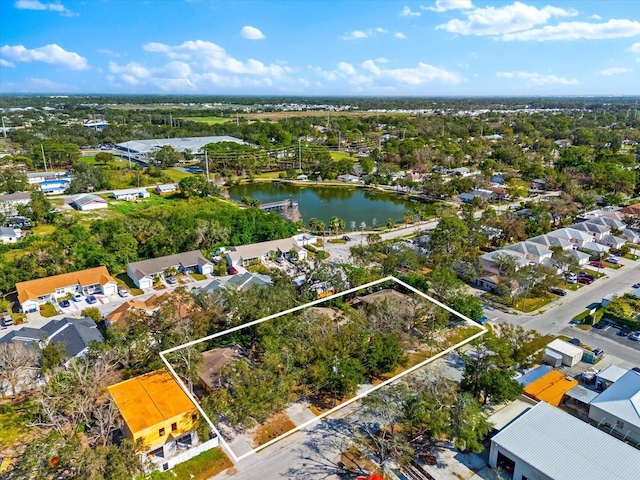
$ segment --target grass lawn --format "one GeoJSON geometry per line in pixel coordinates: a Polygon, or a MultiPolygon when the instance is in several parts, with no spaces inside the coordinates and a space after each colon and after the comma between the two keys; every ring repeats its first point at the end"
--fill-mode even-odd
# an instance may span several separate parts
{"type": "Polygon", "coordinates": [[[330,154],[332,159],[335,160],[341,160],[347,158],[347,159],[351,158],[349,154],[350,153],[345,152],[331,151],[330,154]]]}
{"type": "Polygon", "coordinates": [[[208,116],[204,117],[181,117],[180,120],[192,121],[204,123],[211,125],[223,124],[232,120],[232,119],[228,118],[208,116]]]}
{"type": "Polygon", "coordinates": [[[513,307],[525,313],[533,311],[545,305],[550,303],[554,297],[550,296],[527,298],[525,303],[524,298],[518,298],[513,307]]]}
{"type": "Polygon", "coordinates": [[[126,215],[130,214],[131,212],[153,206],[167,204],[177,197],[173,195],[160,196],[154,194],[147,198],[136,201],[116,200],[110,199],[110,207],[117,212],[126,215]]]}
{"type": "Polygon", "coordinates": [[[54,225],[39,225],[33,228],[33,232],[34,234],[43,235],[50,234],[54,232],[56,228],[54,225]]]}
{"type": "Polygon", "coordinates": [[[175,168],[170,168],[168,169],[163,169],[162,172],[166,175],[171,178],[172,181],[177,183],[178,182],[184,178],[193,176],[194,174],[174,169],[175,168]]]}
{"type": "Polygon", "coordinates": [[[96,164],[95,157],[96,156],[84,156],[80,158],[81,161],[94,165],[96,164]]]}
{"type": "Polygon", "coordinates": [[[259,175],[254,178],[258,179],[279,179],[279,175],[282,173],[286,173],[283,171],[275,171],[271,172],[266,172],[259,175]]]}
{"type": "Polygon", "coordinates": [[[341,239],[331,239],[327,240],[327,243],[334,244],[343,244],[347,243],[345,240],[341,239]]]}
{"type": "Polygon", "coordinates": [[[50,303],[44,303],[46,304],[40,306],[40,313],[43,317],[47,318],[55,316],[59,314],[59,313],[54,306],[50,303]]]}
{"type": "Polygon", "coordinates": [[[128,276],[126,272],[124,272],[114,276],[118,284],[125,287],[129,290],[132,295],[140,295],[145,292],[141,289],[140,289],[134,284],[132,279],[128,276]]]}
{"type": "Polygon", "coordinates": [[[574,317],[573,316],[573,320],[581,321],[582,320],[589,315],[590,315],[590,310],[586,310],[582,312],[574,317]]]}
{"type": "Polygon", "coordinates": [[[21,443],[29,437],[33,435],[33,431],[26,426],[27,423],[33,420],[33,406],[29,401],[19,406],[3,405],[0,409],[0,458],[4,450],[12,447],[17,444],[21,443]]]}
{"type": "Polygon", "coordinates": [[[196,272],[194,272],[189,275],[196,281],[206,280],[207,278],[207,276],[196,272]]]}
{"type": "Polygon", "coordinates": [[[228,468],[234,465],[218,447],[204,452],[189,460],[178,465],[171,470],[164,472],[154,471],[146,476],[138,477],[138,480],[146,478],[153,480],[163,480],[167,479],[172,480],[205,480],[219,473],[228,468]]]}
{"type": "Polygon", "coordinates": [[[566,284],[561,287],[567,290],[576,291],[583,287],[583,285],[578,283],[570,284],[568,283],[566,284]]]}

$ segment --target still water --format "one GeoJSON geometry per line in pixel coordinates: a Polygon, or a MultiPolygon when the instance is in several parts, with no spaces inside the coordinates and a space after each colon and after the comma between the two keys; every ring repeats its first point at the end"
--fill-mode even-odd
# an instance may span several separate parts
{"type": "Polygon", "coordinates": [[[275,183],[254,183],[232,186],[229,190],[230,198],[238,202],[242,196],[248,196],[259,199],[262,203],[266,203],[289,199],[298,200],[299,209],[306,225],[311,218],[316,218],[323,221],[328,225],[330,218],[336,216],[345,220],[347,231],[352,229],[352,222],[355,222],[356,229],[360,229],[361,222],[365,222],[367,227],[384,225],[389,217],[400,223],[406,210],[413,210],[417,204],[395,195],[375,192],[370,190],[352,187],[335,187],[297,186],[275,183]]]}

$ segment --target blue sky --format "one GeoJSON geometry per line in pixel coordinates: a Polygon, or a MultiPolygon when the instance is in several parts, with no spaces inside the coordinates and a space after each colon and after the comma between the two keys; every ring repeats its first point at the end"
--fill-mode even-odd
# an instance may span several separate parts
{"type": "Polygon", "coordinates": [[[640,94],[640,1],[534,1],[426,0],[415,2],[399,0],[357,1],[95,0],[0,0],[0,93],[142,93],[276,95],[402,95],[421,96],[444,95],[613,95],[640,94]]]}

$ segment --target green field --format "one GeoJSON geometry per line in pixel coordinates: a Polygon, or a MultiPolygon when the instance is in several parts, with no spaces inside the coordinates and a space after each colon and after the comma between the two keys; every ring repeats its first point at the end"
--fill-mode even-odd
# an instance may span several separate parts
{"type": "Polygon", "coordinates": [[[117,212],[126,215],[134,211],[158,205],[168,204],[172,202],[172,200],[176,198],[174,195],[160,196],[155,194],[151,194],[150,198],[140,199],[136,201],[116,200],[108,199],[111,208],[117,212]]]}
{"type": "Polygon", "coordinates": [[[227,118],[207,116],[205,117],[181,117],[180,120],[192,121],[209,124],[210,125],[223,124],[231,120],[227,118]]]}
{"type": "Polygon", "coordinates": [[[347,158],[351,158],[349,154],[350,153],[333,151],[329,153],[330,154],[333,160],[341,160],[347,158]]]}
{"type": "Polygon", "coordinates": [[[169,177],[170,177],[173,182],[178,182],[184,178],[191,176],[195,175],[194,174],[177,170],[173,168],[168,168],[170,169],[163,169],[162,172],[168,176],[169,177]]]}

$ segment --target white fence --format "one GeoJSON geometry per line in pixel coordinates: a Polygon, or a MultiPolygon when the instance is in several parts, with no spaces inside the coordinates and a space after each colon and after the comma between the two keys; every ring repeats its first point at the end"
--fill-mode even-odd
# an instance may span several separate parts
{"type": "Polygon", "coordinates": [[[177,455],[167,459],[153,458],[157,463],[160,470],[170,470],[178,464],[186,461],[198,455],[203,452],[219,446],[219,438],[216,437],[191,448],[177,455]]]}

